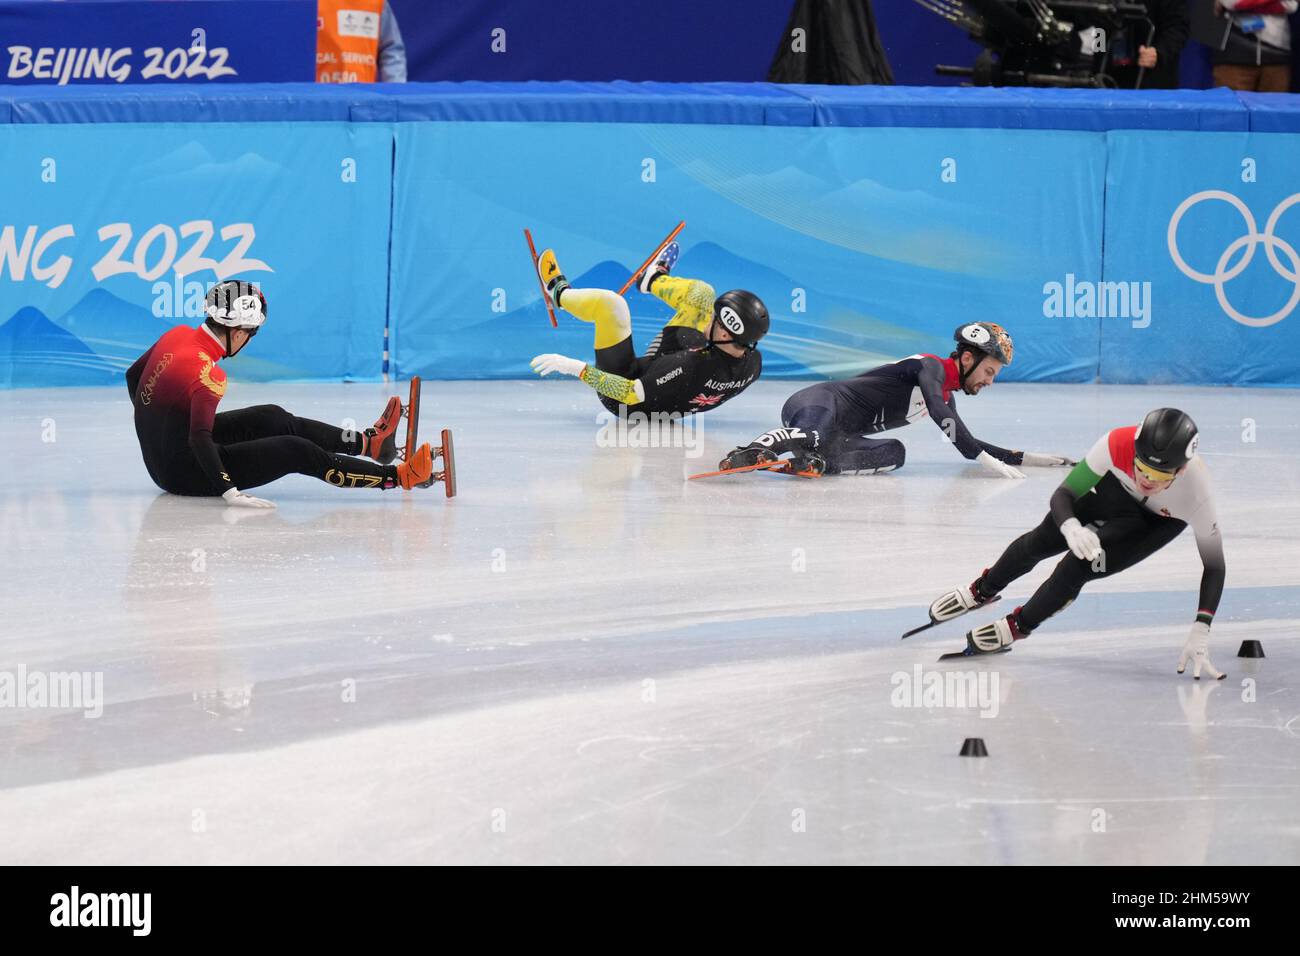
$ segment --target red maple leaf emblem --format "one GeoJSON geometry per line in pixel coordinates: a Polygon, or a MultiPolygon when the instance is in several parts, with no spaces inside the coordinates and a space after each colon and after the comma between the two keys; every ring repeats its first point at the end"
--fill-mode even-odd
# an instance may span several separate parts
{"type": "Polygon", "coordinates": [[[717,404],[722,400],[723,395],[706,395],[702,393],[691,399],[691,404],[696,406],[703,407],[712,406],[717,404]]]}

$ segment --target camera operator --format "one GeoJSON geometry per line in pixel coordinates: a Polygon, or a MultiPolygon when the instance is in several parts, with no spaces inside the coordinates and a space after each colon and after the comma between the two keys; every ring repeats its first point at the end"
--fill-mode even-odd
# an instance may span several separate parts
{"type": "Polygon", "coordinates": [[[1129,27],[1112,47],[1112,60],[1108,72],[1119,88],[1137,88],[1140,74],[1140,89],[1173,89],[1179,87],[1179,65],[1180,55],[1188,39],[1190,27],[1188,0],[1145,0],[1149,18],[1155,33],[1148,38],[1150,27],[1144,23],[1129,27]]]}

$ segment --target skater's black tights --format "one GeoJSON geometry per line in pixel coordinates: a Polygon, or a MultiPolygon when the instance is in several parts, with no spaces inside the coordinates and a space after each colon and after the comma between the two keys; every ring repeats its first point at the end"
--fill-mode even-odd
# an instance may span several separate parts
{"type": "Polygon", "coordinates": [[[796,429],[805,434],[807,438],[793,438],[778,436],[772,447],[773,452],[814,450],[828,460],[826,473],[891,471],[902,467],[906,456],[905,448],[899,440],[867,438],[861,435],[843,434],[836,429],[836,416],[831,408],[820,405],[794,403],[790,401],[783,409],[783,422],[787,429],[796,429]]]}
{"type": "Polygon", "coordinates": [[[278,405],[259,405],[216,414],[213,427],[213,440],[220,445],[231,445],[263,438],[282,436],[294,436],[304,438],[323,450],[354,455],[361,453],[364,442],[363,430],[357,429],[348,430],[321,422],[295,416],[278,405]]]}
{"type": "Polygon", "coordinates": [[[349,456],[358,454],[364,446],[364,433],[358,429],[349,430],[293,415],[277,405],[261,405],[217,414],[214,421],[213,438],[218,445],[223,463],[233,483],[241,490],[258,487],[292,473],[308,475],[341,487],[386,487],[397,481],[394,467],[349,456]]]}
{"type": "Polygon", "coordinates": [[[1089,562],[1068,553],[1066,541],[1049,513],[1037,527],[1014,540],[981,580],[981,589],[986,595],[998,593],[1045,558],[1067,552],[1047,579],[1021,608],[1018,617],[1020,629],[1027,633],[1072,602],[1086,583],[1124,570],[1140,562],[1173,540],[1186,526],[1184,521],[1151,513],[1125,492],[1113,476],[1107,475],[1094,492],[1083,495],[1075,505],[1075,515],[1085,525],[1096,522],[1103,553],[1095,562],[1089,562]]]}

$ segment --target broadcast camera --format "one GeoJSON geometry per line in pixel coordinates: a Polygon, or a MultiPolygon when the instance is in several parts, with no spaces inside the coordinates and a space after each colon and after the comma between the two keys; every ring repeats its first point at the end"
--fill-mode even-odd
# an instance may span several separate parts
{"type": "MultiPolygon", "coordinates": [[[[915,0],[919,5],[966,30],[972,38],[985,47],[972,67],[936,65],[938,74],[970,77],[973,86],[1115,87],[1115,81],[1107,74],[1115,48],[1128,49],[1133,35],[1149,45],[1155,32],[1144,3],[1103,0],[915,0]]],[[[1143,73],[1139,70],[1137,83],[1140,87],[1143,73]]]]}

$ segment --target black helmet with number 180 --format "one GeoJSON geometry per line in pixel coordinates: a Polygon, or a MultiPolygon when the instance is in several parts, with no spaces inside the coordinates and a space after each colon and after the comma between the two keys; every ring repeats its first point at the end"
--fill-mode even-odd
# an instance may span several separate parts
{"type": "MultiPolygon", "coordinates": [[[[770,328],[770,318],[767,308],[760,298],[751,292],[737,289],[726,292],[718,296],[713,305],[713,319],[730,333],[734,342],[752,350],[770,328]]],[[[710,331],[710,344],[714,344],[710,331]]]]}
{"type": "Polygon", "coordinates": [[[1199,443],[1198,427],[1186,413],[1174,408],[1160,408],[1147,413],[1135,435],[1135,465],[1150,481],[1169,481],[1196,456],[1199,443]]]}

